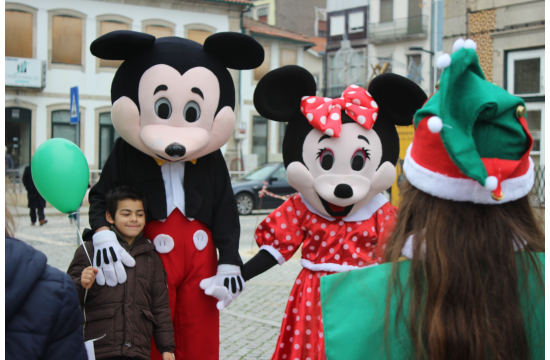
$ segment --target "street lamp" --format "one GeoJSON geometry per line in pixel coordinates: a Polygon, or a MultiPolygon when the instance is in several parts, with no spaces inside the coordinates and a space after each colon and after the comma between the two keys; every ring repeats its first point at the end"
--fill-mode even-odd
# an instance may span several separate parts
{"type": "Polygon", "coordinates": [[[418,51],[425,52],[431,55],[430,60],[430,92],[433,93],[434,74],[433,71],[433,56],[435,55],[434,52],[427,50],[426,50],[421,47],[409,47],[409,51],[418,51]]]}

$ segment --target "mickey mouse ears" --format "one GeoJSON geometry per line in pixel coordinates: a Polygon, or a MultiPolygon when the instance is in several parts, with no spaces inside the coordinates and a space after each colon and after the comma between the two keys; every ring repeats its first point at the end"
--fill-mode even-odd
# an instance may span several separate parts
{"type": "MultiPolygon", "coordinates": [[[[249,69],[253,69],[261,65],[264,60],[264,51],[262,46],[258,42],[248,35],[234,32],[220,32],[209,36],[205,41],[203,48],[205,52],[218,58],[228,68],[240,70],[249,69]]],[[[91,54],[99,58],[109,60],[125,60],[130,59],[140,52],[145,51],[153,46],[157,40],[154,36],[139,32],[124,30],[120,30],[105,34],[93,41],[90,47],[91,54]]],[[[184,39],[172,37],[173,38],[161,38],[159,42],[172,41],[186,41],[194,46],[201,46],[200,44],[184,39]]]]}

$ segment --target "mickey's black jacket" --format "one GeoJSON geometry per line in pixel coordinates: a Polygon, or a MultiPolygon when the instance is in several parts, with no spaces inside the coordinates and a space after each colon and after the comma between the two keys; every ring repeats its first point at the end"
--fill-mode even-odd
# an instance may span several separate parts
{"type": "MultiPolygon", "coordinates": [[[[220,150],[202,157],[194,164],[188,161],[185,163],[184,184],[186,217],[203,221],[211,231],[214,243],[219,252],[219,264],[242,265],[242,261],[238,252],[240,231],[239,217],[227,167],[220,150]]],[[[147,221],[167,219],[166,194],[161,169],[154,158],[136,149],[121,138],[118,138],[103,168],[99,182],[92,187],[89,196],[90,207],[89,214],[89,219],[92,230],[84,235],[85,240],[90,240],[93,233],[102,226],[111,227],[105,218],[106,208],[105,196],[109,190],[117,186],[126,185],[137,188],[145,195],[147,211],[147,221]]]]}

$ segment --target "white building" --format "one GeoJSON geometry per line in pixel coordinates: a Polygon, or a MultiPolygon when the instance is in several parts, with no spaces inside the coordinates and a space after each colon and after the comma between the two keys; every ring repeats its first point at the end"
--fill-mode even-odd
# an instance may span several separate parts
{"type": "MultiPolygon", "coordinates": [[[[224,31],[241,31],[241,14],[251,2],[246,0],[208,1],[128,1],[60,0],[19,0],[5,3],[6,35],[6,86],[5,91],[6,145],[15,162],[15,168],[22,168],[29,164],[31,156],[39,145],[53,137],[66,138],[78,144],[84,153],[91,169],[101,169],[117,136],[111,123],[110,116],[111,103],[110,94],[111,82],[119,62],[96,59],[89,51],[90,44],[99,36],[110,31],[123,29],[146,32],[158,36],[176,36],[188,38],[202,43],[209,34],[224,31]],[[69,95],[70,87],[79,86],[80,104],[80,127],[69,124],[70,102],[69,95]]],[[[231,70],[238,90],[238,72],[231,70]]]]}
{"type": "Polygon", "coordinates": [[[259,115],[253,104],[254,91],[259,80],[270,71],[285,65],[297,65],[306,68],[315,77],[320,89],[322,83],[323,67],[323,57],[320,53],[324,47],[324,38],[318,46],[314,41],[319,39],[309,37],[262,23],[245,17],[243,22],[246,32],[257,40],[265,48],[265,61],[258,69],[241,71],[241,82],[240,123],[233,139],[228,143],[228,147],[235,149],[234,158],[229,160],[230,170],[239,170],[238,161],[243,158],[244,171],[253,170],[256,166],[267,162],[282,161],[282,141],[287,124],[271,121],[259,115]]]}
{"type": "Polygon", "coordinates": [[[430,95],[436,81],[430,79],[432,66],[436,61],[429,52],[436,52],[434,49],[437,44],[431,44],[432,34],[432,0],[327,0],[327,16],[328,20],[327,43],[328,64],[327,69],[327,96],[336,96],[340,94],[345,86],[336,75],[339,71],[338,64],[333,57],[340,48],[342,40],[347,39],[362,61],[351,64],[359,76],[355,81],[356,85],[367,86],[372,76],[380,73],[380,69],[386,64],[386,72],[390,72],[405,76],[409,76],[418,83],[430,95]]]}

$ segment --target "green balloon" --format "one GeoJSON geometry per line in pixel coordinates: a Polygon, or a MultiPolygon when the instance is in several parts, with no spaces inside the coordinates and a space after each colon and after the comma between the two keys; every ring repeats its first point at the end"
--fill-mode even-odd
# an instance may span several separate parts
{"type": "Polygon", "coordinates": [[[62,213],[70,213],[74,212],[78,209],[82,202],[89,184],[89,169],[87,161],[83,153],[78,146],[69,140],[58,138],[53,138],[40,145],[33,156],[31,164],[31,172],[33,180],[38,191],[49,203],[62,213]]]}

